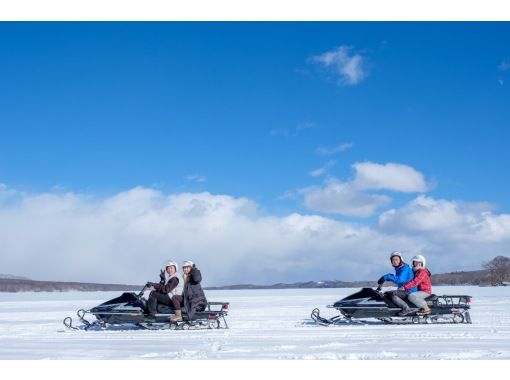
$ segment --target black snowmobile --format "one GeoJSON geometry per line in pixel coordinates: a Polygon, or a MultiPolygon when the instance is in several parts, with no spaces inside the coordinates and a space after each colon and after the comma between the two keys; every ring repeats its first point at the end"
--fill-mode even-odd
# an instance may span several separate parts
{"type": "Polygon", "coordinates": [[[128,329],[131,328],[139,328],[155,330],[170,329],[195,329],[206,328],[210,329],[229,328],[225,318],[228,314],[229,306],[229,302],[208,302],[203,311],[195,312],[193,318],[189,318],[185,308],[182,309],[182,321],[176,322],[171,322],[169,318],[174,316],[175,310],[169,306],[158,304],[157,312],[154,316],[150,316],[145,312],[144,301],[142,297],[147,285],[138,294],[131,292],[125,292],[120,296],[103,303],[89,310],[80,309],[77,313],[78,318],[82,323],[80,327],[72,326],[72,317],[67,317],[62,321],[67,328],[79,330],[100,329],[105,329],[111,326],[115,326],[128,329]],[[93,323],[85,319],[86,314],[90,314],[95,315],[96,319],[93,323]]]}
{"type": "Polygon", "coordinates": [[[336,309],[342,313],[329,319],[320,316],[320,311],[317,307],[311,312],[311,317],[317,324],[324,325],[330,325],[356,322],[361,323],[369,323],[370,319],[374,319],[386,323],[398,324],[419,323],[471,323],[469,311],[472,297],[467,295],[430,295],[426,300],[431,312],[429,315],[420,315],[419,310],[416,306],[407,300],[406,301],[412,311],[405,316],[398,316],[401,308],[396,305],[381,292],[381,286],[375,289],[371,288],[363,288],[359,291],[344,298],[327,307],[336,309]]]}

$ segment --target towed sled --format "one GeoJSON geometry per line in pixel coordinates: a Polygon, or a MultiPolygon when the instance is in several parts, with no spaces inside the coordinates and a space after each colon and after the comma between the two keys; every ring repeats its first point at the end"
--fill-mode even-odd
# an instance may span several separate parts
{"type": "Polygon", "coordinates": [[[138,294],[131,292],[125,292],[120,296],[103,303],[89,310],[81,309],[77,311],[77,316],[82,324],[79,326],[73,326],[73,322],[71,317],[67,317],[62,321],[67,328],[77,330],[90,330],[114,328],[117,329],[129,329],[138,328],[154,330],[173,329],[179,330],[196,329],[210,329],[229,328],[225,318],[228,314],[229,306],[229,302],[208,302],[204,310],[195,312],[191,319],[184,307],[182,310],[182,321],[176,322],[171,322],[170,318],[174,316],[174,309],[165,305],[158,304],[157,312],[154,316],[150,316],[145,312],[144,303],[142,297],[146,287],[144,287],[138,294]],[[86,319],[87,313],[95,316],[96,320],[92,322],[86,319]]]}
{"type": "Polygon", "coordinates": [[[370,323],[370,319],[375,319],[384,323],[399,324],[422,323],[471,323],[469,311],[470,308],[471,296],[465,295],[430,295],[426,300],[431,312],[429,315],[420,315],[419,310],[416,306],[407,300],[406,301],[412,311],[405,316],[399,316],[400,308],[384,296],[381,290],[381,286],[375,289],[371,288],[363,288],[359,291],[344,298],[326,307],[338,310],[340,314],[331,318],[325,318],[320,316],[320,310],[316,307],[311,314],[311,318],[319,325],[337,325],[356,322],[359,323],[370,323]]]}

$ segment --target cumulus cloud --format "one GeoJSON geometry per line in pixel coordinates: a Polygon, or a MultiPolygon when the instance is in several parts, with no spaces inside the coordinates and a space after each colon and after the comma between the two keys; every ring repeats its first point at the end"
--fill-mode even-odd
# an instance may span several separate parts
{"type": "Polygon", "coordinates": [[[373,215],[376,210],[389,204],[391,199],[384,195],[378,195],[370,194],[358,190],[352,183],[342,182],[335,179],[329,179],[323,187],[314,186],[305,188],[299,191],[304,197],[304,204],[308,209],[321,212],[338,214],[356,217],[367,217],[373,215]]]}
{"type": "MultiPolygon", "coordinates": [[[[18,194],[19,200],[13,204],[0,204],[0,236],[1,246],[0,265],[3,273],[27,276],[34,279],[88,281],[141,284],[148,280],[156,280],[159,267],[169,259],[195,261],[203,271],[205,285],[241,283],[269,283],[329,279],[374,279],[391,270],[387,253],[398,249],[410,256],[419,253],[426,255],[432,272],[462,269],[479,269],[482,262],[510,251],[510,214],[496,214],[488,203],[468,204],[419,196],[402,209],[393,209],[382,214],[373,226],[342,222],[318,215],[294,213],[277,217],[258,210],[258,205],[250,199],[207,193],[187,193],[167,194],[155,189],[137,187],[103,199],[97,199],[87,194],[65,193],[18,194]]],[[[351,195],[351,185],[333,181],[327,184],[332,194],[341,193],[355,203],[359,194],[351,195]]],[[[372,202],[385,202],[384,198],[376,198],[372,202]]],[[[362,207],[370,202],[363,200],[362,207]]],[[[5,187],[0,193],[10,190],[5,187]]]]}
{"type": "Polygon", "coordinates": [[[339,85],[357,85],[368,76],[365,60],[367,59],[360,54],[352,52],[352,47],[343,45],[332,50],[316,56],[312,56],[309,60],[320,65],[330,72],[337,76],[339,85]]]}
{"type": "Polygon", "coordinates": [[[381,164],[369,162],[355,163],[353,166],[356,172],[356,176],[355,183],[357,188],[364,189],[384,189],[394,191],[407,193],[420,192],[424,192],[429,189],[424,178],[423,174],[411,167],[406,165],[394,163],[381,164]]]}
{"type": "Polygon", "coordinates": [[[396,232],[414,234],[426,233],[432,236],[442,239],[447,237],[457,240],[477,242],[498,241],[502,239],[510,239],[510,215],[496,215],[492,212],[493,206],[487,203],[470,203],[440,199],[420,195],[401,209],[392,209],[385,212],[380,215],[378,223],[379,228],[387,232],[396,232]]]}
{"type": "Polygon", "coordinates": [[[4,272],[25,275],[34,279],[140,283],[155,278],[161,265],[169,259],[182,260],[191,259],[204,269],[205,284],[213,285],[244,282],[265,283],[327,278],[366,278],[372,269],[362,264],[368,258],[374,259],[379,252],[391,249],[392,244],[383,236],[367,228],[360,228],[315,215],[292,214],[284,217],[260,215],[257,205],[249,199],[203,193],[184,193],[167,195],[157,190],[138,187],[101,200],[88,196],[71,193],[59,194],[48,193],[28,195],[14,208],[0,208],[0,239],[2,243],[1,267],[4,272]],[[357,256],[363,251],[363,259],[357,256]]]}
{"type": "Polygon", "coordinates": [[[375,227],[383,233],[395,236],[404,236],[427,242],[428,247],[425,252],[435,258],[437,270],[449,270],[453,267],[459,269],[472,267],[476,262],[491,259],[498,255],[508,255],[510,247],[510,214],[495,214],[493,210],[494,206],[484,202],[478,203],[471,203],[438,199],[420,195],[400,209],[391,209],[381,214],[375,227]]]}
{"type": "Polygon", "coordinates": [[[353,143],[344,143],[333,147],[320,147],[316,149],[316,153],[320,155],[333,155],[337,153],[343,152],[352,147],[353,147],[353,143]]]}
{"type": "MultiPolygon", "coordinates": [[[[380,164],[370,162],[354,163],[352,166],[355,171],[354,179],[344,182],[334,178],[327,179],[323,186],[312,186],[301,189],[296,192],[304,197],[304,206],[313,211],[336,214],[354,217],[368,217],[372,215],[378,210],[389,205],[392,199],[387,196],[372,193],[377,190],[387,190],[407,193],[427,191],[428,187],[422,174],[410,166],[392,163],[380,164]]],[[[311,172],[310,175],[317,177],[326,173],[329,168],[325,166],[311,172]]]]}

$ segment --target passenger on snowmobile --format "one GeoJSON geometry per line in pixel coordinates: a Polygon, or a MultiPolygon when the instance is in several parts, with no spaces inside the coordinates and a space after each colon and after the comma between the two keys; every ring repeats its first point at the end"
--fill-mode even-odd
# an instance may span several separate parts
{"type": "Polygon", "coordinates": [[[168,278],[164,284],[148,282],[147,285],[148,287],[152,286],[154,289],[150,294],[147,306],[149,315],[154,316],[157,312],[157,303],[175,307],[175,316],[169,319],[173,322],[182,321],[181,304],[183,300],[184,281],[181,275],[177,271],[179,266],[173,261],[169,261],[166,266],[166,273],[168,274],[168,278]]]}
{"type": "Polygon", "coordinates": [[[426,302],[425,299],[430,296],[432,292],[430,277],[431,275],[430,271],[425,267],[426,263],[426,259],[422,255],[413,256],[412,262],[414,274],[414,279],[403,286],[406,291],[418,286],[418,291],[408,294],[408,299],[415,305],[420,308],[420,312],[416,313],[419,315],[428,315],[431,311],[426,302]]]}
{"type": "Polygon", "coordinates": [[[200,283],[202,279],[201,272],[192,261],[185,261],[183,264],[183,271],[184,287],[183,296],[184,306],[190,319],[192,319],[195,313],[205,310],[208,303],[200,283]]]}

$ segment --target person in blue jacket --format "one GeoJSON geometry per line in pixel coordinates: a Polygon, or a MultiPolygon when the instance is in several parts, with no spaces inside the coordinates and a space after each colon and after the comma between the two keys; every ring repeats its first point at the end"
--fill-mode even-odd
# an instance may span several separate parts
{"type": "Polygon", "coordinates": [[[409,308],[405,300],[409,294],[417,291],[417,287],[414,287],[408,290],[404,290],[403,285],[410,281],[412,281],[414,277],[414,273],[411,267],[404,262],[401,252],[396,251],[391,253],[390,257],[391,263],[395,270],[395,274],[388,273],[382,276],[378,281],[378,285],[382,286],[386,281],[395,283],[398,289],[396,290],[388,291],[384,293],[385,298],[390,300],[405,311],[409,308]]]}
{"type": "MultiPolygon", "coordinates": [[[[382,285],[386,281],[392,282],[396,284],[397,288],[401,288],[404,284],[414,279],[414,273],[411,267],[403,261],[402,253],[398,251],[391,252],[390,259],[391,263],[395,270],[395,274],[388,273],[382,276],[378,281],[378,285],[382,285]]],[[[416,289],[412,290],[416,292],[416,289]]]]}

